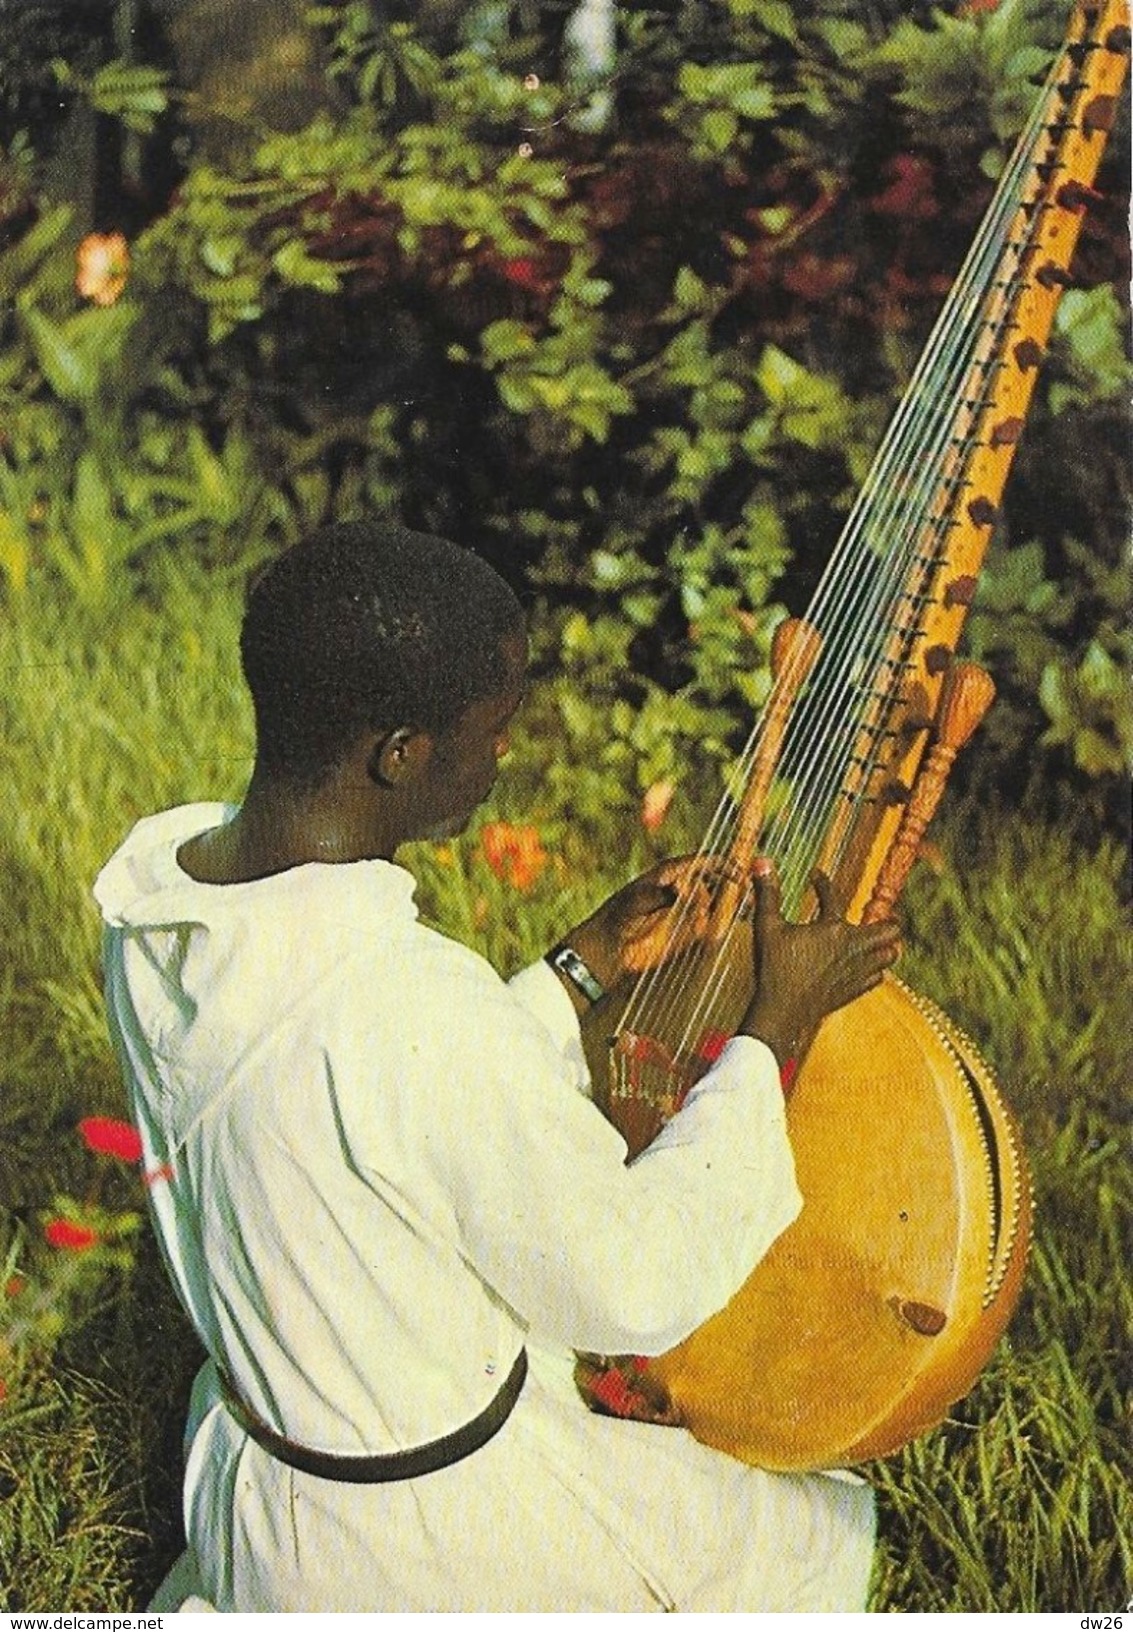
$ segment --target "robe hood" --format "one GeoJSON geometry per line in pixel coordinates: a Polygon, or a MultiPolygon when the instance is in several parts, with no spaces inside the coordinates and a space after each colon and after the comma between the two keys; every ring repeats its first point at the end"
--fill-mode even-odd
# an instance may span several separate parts
{"type": "Polygon", "coordinates": [[[383,859],[343,863],[308,863],[268,877],[243,883],[218,885],[198,882],[182,869],[176,855],[185,842],[232,819],[237,807],[220,803],[202,803],[179,807],[139,821],[99,873],[92,893],[109,929],[140,930],[212,924],[261,906],[270,898],[286,898],[290,906],[301,912],[307,898],[320,915],[333,914],[346,924],[358,913],[360,895],[367,901],[367,913],[372,913],[376,892],[387,912],[415,919],[414,878],[405,869],[383,859]]]}

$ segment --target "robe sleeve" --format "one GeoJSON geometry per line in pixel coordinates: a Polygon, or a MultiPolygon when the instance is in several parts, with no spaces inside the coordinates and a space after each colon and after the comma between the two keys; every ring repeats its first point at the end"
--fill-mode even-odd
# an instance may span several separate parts
{"type": "Polygon", "coordinates": [[[624,1139],[579,1090],[577,1069],[564,1055],[553,1032],[475,955],[444,941],[431,958],[414,960],[414,1006],[372,1015],[374,1057],[388,1059],[398,1046],[403,1069],[348,1096],[342,1122],[358,1169],[412,1199],[416,1213],[435,1222],[443,1205],[465,1262],[532,1330],[573,1347],[604,1352],[660,1353],[673,1346],[724,1305],[800,1207],[774,1056],[760,1041],[734,1038],[653,1144],[628,1166],[624,1139]]]}
{"type": "Polygon", "coordinates": [[[589,1074],[580,1038],[577,1013],[559,978],[543,959],[518,972],[508,983],[508,989],[527,1011],[544,1025],[574,1077],[579,1091],[590,1094],[589,1074]]]}

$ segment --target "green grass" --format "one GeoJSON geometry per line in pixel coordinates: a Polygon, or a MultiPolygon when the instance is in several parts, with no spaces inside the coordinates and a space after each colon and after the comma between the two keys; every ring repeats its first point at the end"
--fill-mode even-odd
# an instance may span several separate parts
{"type": "MultiPolygon", "coordinates": [[[[905,978],[944,1006],[996,1066],[1023,1124],[1036,1180],[1036,1242],[1026,1290],[1010,1333],[974,1392],[936,1432],[872,1472],[881,1497],[881,1533],[872,1604],[880,1611],[1116,1611],[1126,1602],[1133,1520],[1119,1357],[1128,1342],[1131,1297],[1122,1232],[1132,1198],[1122,1150],[1131,1043],[1125,1013],[1133,951],[1120,903],[1123,855],[1116,843],[1087,847],[1067,829],[1025,822],[1016,811],[954,807],[937,836],[945,856],[939,875],[922,869],[908,893],[905,978]]],[[[102,1021],[97,978],[98,924],[88,890],[98,867],[137,816],[185,799],[237,795],[248,767],[249,717],[235,674],[235,602],[225,587],[179,569],[150,603],[125,603],[95,619],[44,598],[10,608],[0,627],[0,755],[7,792],[7,820],[0,838],[4,956],[0,1003],[6,1046],[0,1110],[0,1198],[10,1218],[46,1204],[57,1187],[82,1187],[89,1163],[73,1131],[78,1116],[124,1108],[102,1021]]],[[[179,1438],[196,1346],[174,1305],[150,1243],[127,1279],[108,1278],[84,1325],[65,1330],[51,1362],[9,1370],[9,1396],[0,1406],[0,1607],[32,1610],[140,1607],[178,1545],[179,1438]]],[[[609,833],[601,853],[554,858],[523,903],[486,869],[473,837],[448,851],[415,853],[425,911],[509,970],[536,954],[651,852],[642,834],[609,833]]],[[[137,1203],[120,1176],[120,1203],[137,1203]]]]}
{"type": "Polygon", "coordinates": [[[135,1469],[139,1452],[127,1398],[89,1377],[34,1367],[24,1374],[5,1402],[0,1441],[0,1609],[11,1611],[55,1608],[94,1610],[129,1603],[130,1562],[143,1540],[138,1528],[135,1469]]]}
{"type": "Polygon", "coordinates": [[[251,726],[232,660],[237,624],[232,598],[212,593],[205,580],[171,573],[162,607],[125,602],[97,617],[43,596],[11,609],[0,625],[0,777],[6,790],[5,819],[0,835],[4,968],[0,978],[0,1012],[7,1041],[0,1118],[5,1202],[18,1206],[42,1196],[45,1177],[67,1166],[55,1136],[78,1114],[120,1106],[117,1073],[109,1057],[97,978],[99,925],[89,890],[100,865],[139,816],[184,798],[229,796],[240,790],[248,762],[251,726]]]}

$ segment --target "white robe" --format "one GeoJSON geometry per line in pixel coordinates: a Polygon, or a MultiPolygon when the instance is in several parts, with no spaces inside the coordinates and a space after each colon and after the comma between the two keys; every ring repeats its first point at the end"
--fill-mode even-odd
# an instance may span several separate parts
{"type": "Polygon", "coordinates": [[[179,845],[229,815],[222,806],[193,806],[141,822],[100,875],[95,892],[105,919],[106,998],[146,1155],[154,1220],[172,1277],[204,1345],[256,1411],[293,1442],[350,1456],[410,1447],[451,1432],[485,1407],[526,1342],[532,1369],[513,1415],[492,1442],[461,1463],[408,1482],[367,1486],[333,1483],[291,1470],[250,1441],[220,1402],[211,1360],[198,1377],[188,1426],[185,1507],[191,1585],[220,1610],[856,1610],[863,1607],[872,1548],[872,1493],[846,1477],[772,1475],[740,1465],[678,1431],[591,1415],[573,1389],[571,1349],[659,1354],[722,1306],[800,1207],[773,1057],[760,1042],[736,1038],[652,1146],[627,1167],[624,1142],[591,1103],[574,1010],[554,975],[541,964],[505,984],[480,957],[418,922],[410,874],[386,862],[304,866],[251,884],[197,884],[176,864],[179,845]]]}

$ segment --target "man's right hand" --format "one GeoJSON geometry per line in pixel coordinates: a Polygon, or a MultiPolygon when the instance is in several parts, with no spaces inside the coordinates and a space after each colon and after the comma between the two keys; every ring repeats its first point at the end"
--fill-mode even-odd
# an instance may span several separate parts
{"type": "Polygon", "coordinates": [[[819,915],[808,923],[792,924],[782,917],[779,882],[773,863],[760,857],[753,866],[756,894],[755,921],[755,995],[738,1029],[770,1045],[782,1069],[790,1061],[799,1066],[825,1016],[876,986],[900,953],[900,932],[893,920],[864,926],[849,924],[835,901],[833,887],[825,876],[816,872],[812,882],[819,901],[819,915]]]}

